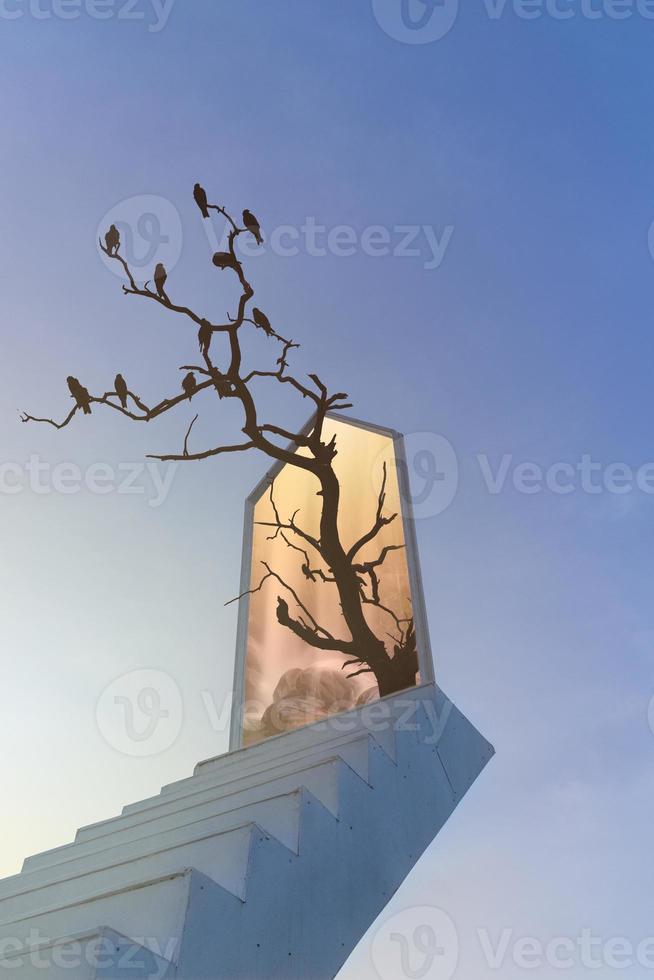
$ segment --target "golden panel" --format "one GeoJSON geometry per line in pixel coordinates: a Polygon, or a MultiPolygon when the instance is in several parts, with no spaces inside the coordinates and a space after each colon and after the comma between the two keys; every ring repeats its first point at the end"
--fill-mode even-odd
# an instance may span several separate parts
{"type": "MultiPolygon", "coordinates": [[[[319,481],[315,475],[290,464],[282,466],[254,505],[246,642],[242,741],[245,745],[306,725],[380,697],[378,678],[367,661],[355,662],[357,654],[316,648],[277,619],[279,598],[288,605],[289,615],[317,637],[352,642],[352,634],[343,615],[339,592],[331,570],[319,552],[293,526],[319,542],[322,504],[319,481]]],[[[350,422],[328,417],[324,429],[324,442],[335,436],[337,451],[333,466],[340,485],[338,534],[346,552],[384,518],[376,534],[360,548],[352,560],[360,584],[361,606],[366,622],[377,639],[383,642],[389,663],[398,655],[411,664],[389,682],[397,691],[419,683],[410,578],[394,438],[350,422]]]]}

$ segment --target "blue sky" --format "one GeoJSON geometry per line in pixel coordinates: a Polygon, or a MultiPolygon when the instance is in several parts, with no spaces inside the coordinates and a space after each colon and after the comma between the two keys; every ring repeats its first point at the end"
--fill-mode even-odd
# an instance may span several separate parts
{"type": "MultiPolygon", "coordinates": [[[[458,488],[450,507],[417,522],[438,682],[495,745],[498,755],[385,914],[426,905],[445,909],[458,926],[462,976],[496,975],[481,954],[478,929],[547,941],[591,929],[605,941],[623,936],[636,945],[651,934],[653,738],[647,719],[653,679],[652,554],[654,495],[636,487],[622,494],[606,490],[607,466],[651,464],[654,266],[647,239],[654,218],[653,25],[634,5],[630,19],[618,20],[597,0],[595,20],[571,2],[572,19],[524,19],[510,2],[494,20],[481,0],[461,8],[452,30],[433,43],[405,44],[382,29],[369,2],[178,0],[160,31],[150,0],[139,0],[140,19],[121,19],[119,0],[100,21],[83,8],[66,21],[44,0],[37,6],[0,3],[0,96],[3,122],[0,257],[2,463],[21,468],[32,454],[50,465],[138,464],[147,453],[178,449],[189,421],[187,410],[145,428],[97,412],[62,432],[18,424],[18,409],[64,416],[68,373],[103,392],[120,369],[143,397],[155,400],[176,389],[179,365],[196,355],[195,334],[162,312],[123,294],[94,247],[98,226],[115,204],[152,194],[179,211],[179,256],[168,285],[219,318],[233,299],[227,279],[210,266],[211,249],[190,192],[198,178],[219,203],[255,210],[265,230],[316,223],[356,229],[353,255],[274,254],[269,248],[248,265],[264,310],[303,345],[294,362],[299,373],[315,370],[354,398],[356,415],[410,433],[419,448],[441,433],[458,458],[458,488]],[[397,246],[400,225],[454,230],[437,269],[422,235],[417,256],[365,255],[359,236],[381,225],[397,246]],[[599,493],[586,492],[577,473],[569,493],[519,491],[514,466],[579,464],[585,455],[598,464],[599,493]],[[484,477],[509,457],[506,482],[492,494],[484,477]]],[[[148,474],[140,478],[148,493],[71,493],[22,491],[0,493],[3,707],[0,717],[5,798],[0,873],[14,873],[26,854],[69,840],[77,826],[108,816],[226,748],[227,733],[210,725],[202,692],[220,706],[231,688],[235,615],[221,604],[237,592],[243,499],[267,468],[265,459],[249,456],[178,468],[164,502],[155,508],[148,474]],[[97,700],[114,677],[143,667],[167,671],[182,691],[185,721],[176,744],[151,759],[126,758],[104,741],[96,725],[97,700]]],[[[373,928],[342,973],[343,978],[374,978],[373,928]]],[[[236,418],[209,413],[196,438],[223,438],[236,418]]],[[[307,406],[269,400],[270,408],[303,422],[307,406]]],[[[502,978],[525,974],[507,954],[502,978]]],[[[577,961],[568,976],[592,972],[577,961]]],[[[634,962],[629,977],[650,974],[634,962]]],[[[546,965],[535,976],[559,975],[546,965]]]]}

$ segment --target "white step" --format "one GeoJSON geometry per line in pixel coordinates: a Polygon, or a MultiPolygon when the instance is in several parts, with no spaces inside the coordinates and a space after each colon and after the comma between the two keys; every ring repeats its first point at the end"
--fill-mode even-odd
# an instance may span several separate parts
{"type": "Polygon", "coordinates": [[[139,842],[72,862],[64,866],[66,874],[51,882],[34,883],[32,888],[27,882],[19,883],[21,890],[0,899],[0,921],[10,920],[26,914],[35,907],[48,907],[86,899],[97,893],[121,889],[136,881],[153,879],[174,873],[181,867],[199,867],[219,885],[237,897],[244,898],[245,885],[253,831],[262,832],[254,823],[222,833],[212,833],[208,825],[203,836],[192,838],[191,834],[183,829],[164,836],[160,848],[158,838],[151,838],[147,849],[139,842]],[[178,838],[177,842],[167,845],[171,837],[178,838]],[[190,838],[185,842],[179,839],[184,836],[190,838]]]}
{"type": "Polygon", "coordinates": [[[219,789],[210,789],[179,801],[175,800],[143,815],[139,814],[129,817],[118,817],[106,824],[106,833],[100,836],[81,838],[72,843],[31,857],[25,862],[23,874],[110,848],[120,847],[140,838],[146,838],[227,813],[237,823],[242,823],[241,810],[293,793],[304,786],[338,817],[338,769],[346,764],[339,758],[326,760],[318,765],[282,776],[265,780],[261,777],[255,785],[247,785],[239,791],[225,794],[219,789]]]}
{"type": "Polygon", "coordinates": [[[134,880],[119,888],[104,890],[62,902],[30,907],[29,914],[0,919],[0,939],[33,946],[71,933],[93,932],[98,929],[98,923],[111,922],[116,931],[132,938],[138,937],[141,944],[154,951],[168,950],[181,939],[190,883],[191,870],[187,869],[173,874],[146,881],[134,880]]]}
{"type": "Polygon", "coordinates": [[[227,771],[231,768],[237,768],[242,772],[260,770],[280,761],[315,753],[327,752],[364,734],[371,735],[393,757],[395,737],[393,725],[385,723],[372,730],[365,724],[366,718],[358,711],[349,713],[331,721],[332,729],[323,721],[286,734],[270,738],[260,743],[202,761],[196,765],[193,776],[164,786],[162,792],[167,793],[189,781],[219,771],[227,771]]]}
{"type": "Polygon", "coordinates": [[[213,779],[190,785],[185,793],[179,795],[173,794],[153,798],[152,805],[142,809],[135,809],[108,820],[99,822],[79,829],[75,837],[76,842],[93,839],[114,831],[119,826],[135,826],[165,812],[172,812],[186,804],[193,805],[201,798],[214,798],[219,790],[221,796],[236,796],[252,788],[272,784],[281,778],[307,772],[324,762],[342,760],[363,778],[367,780],[370,738],[367,734],[360,734],[358,738],[342,748],[317,758],[302,756],[250,774],[242,774],[234,769],[226,779],[220,773],[213,779]]]}
{"type": "Polygon", "coordinates": [[[79,833],[75,842],[28,858],[24,865],[24,873],[84,854],[131,841],[134,837],[151,835],[223,813],[231,812],[276,797],[289,794],[304,786],[338,816],[338,789],[337,768],[345,764],[339,756],[305,768],[298,768],[298,764],[280,768],[278,776],[262,774],[251,779],[235,780],[226,786],[212,786],[202,791],[169,802],[162,798],[160,805],[142,813],[117,817],[79,833]]]}
{"type": "Polygon", "coordinates": [[[91,880],[97,878],[97,873],[110,868],[123,875],[135,867],[135,862],[147,862],[148,868],[143,877],[151,877],[185,866],[198,866],[188,846],[211,839],[211,864],[215,881],[239,896],[242,892],[243,862],[248,857],[238,849],[239,861],[228,850],[238,844],[238,836],[254,824],[292,851],[297,852],[299,829],[299,792],[269,800],[262,804],[185,825],[147,837],[137,837],[116,847],[104,848],[85,853],[81,845],[72,849],[68,860],[20,874],[0,881],[0,920],[8,914],[4,910],[8,901],[22,895],[34,904],[38,892],[60,884],[65,887],[88,888],[91,880]]]}
{"type": "MultiPolygon", "coordinates": [[[[240,751],[229,755],[221,756],[197,767],[194,775],[163,787],[157,796],[125,806],[122,811],[123,815],[139,812],[162,803],[162,796],[166,801],[191,794],[211,785],[222,785],[231,780],[236,773],[243,778],[263,773],[271,774],[282,766],[292,766],[295,762],[311,764],[338,755],[365,778],[367,762],[367,750],[362,747],[369,733],[360,730],[354,733],[336,736],[321,743],[305,745],[277,752],[272,756],[259,753],[254,759],[250,759],[240,751]],[[233,756],[239,756],[240,764],[234,761],[233,756]]],[[[382,740],[382,747],[394,759],[394,734],[391,728],[382,740]]],[[[284,748],[283,742],[278,748],[284,748]]]]}
{"type": "MultiPolygon", "coordinates": [[[[175,968],[172,962],[109,928],[104,928],[90,933],[67,936],[48,943],[26,947],[6,949],[6,958],[0,957],[0,976],[12,977],[16,980],[94,980],[132,978],[140,980],[167,980],[175,976],[175,968]]],[[[172,948],[166,951],[174,955],[176,949],[172,948]]]]}

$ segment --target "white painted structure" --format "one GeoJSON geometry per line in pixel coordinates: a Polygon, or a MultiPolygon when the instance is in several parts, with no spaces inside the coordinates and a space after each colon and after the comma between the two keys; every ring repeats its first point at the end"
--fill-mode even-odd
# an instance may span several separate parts
{"type": "Polygon", "coordinates": [[[187,980],[277,978],[332,979],[364,933],[389,900],[493,754],[492,748],[432,683],[334,718],[198,764],[192,777],[165,787],[159,796],[127,807],[119,817],[79,830],[74,843],[28,858],[20,874],[0,882],[0,977],[93,980],[130,977],[187,980]]]}

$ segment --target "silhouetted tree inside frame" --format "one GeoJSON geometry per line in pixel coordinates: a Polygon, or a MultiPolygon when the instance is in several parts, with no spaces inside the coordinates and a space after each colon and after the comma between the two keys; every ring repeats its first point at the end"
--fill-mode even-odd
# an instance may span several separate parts
{"type": "Polygon", "coordinates": [[[312,473],[320,483],[321,509],[319,538],[307,532],[297,521],[297,511],[287,519],[279,514],[272,485],[269,494],[275,519],[266,525],[300,556],[302,574],[316,584],[336,588],[348,637],[340,639],[319,624],[291,586],[268,563],[255,593],[270,579],[276,579],[281,588],[276,611],[278,622],[315,650],[337,652],[346,656],[343,668],[354,668],[349,677],[373,673],[382,697],[414,685],[419,667],[413,620],[400,618],[380,597],[380,576],[388,554],[404,545],[385,545],[374,559],[363,561],[361,554],[398,515],[385,513],[387,475],[385,466],[373,525],[354,542],[342,542],[338,524],[341,489],[332,463],[337,453],[336,436],[326,442],[322,435],[328,412],[351,407],[346,392],[331,393],[316,373],[310,375],[306,384],[288,373],[288,360],[291,350],[299,345],[275,332],[266,314],[256,307],[247,312],[254,293],[234,248],[239,235],[249,234],[262,244],[260,224],[251,212],[245,209],[241,228],[224,207],[208,203],[205,191],[196,183],[193,194],[204,219],[214,210],[226,220],[229,230],[227,251],[214,254],[213,265],[237,275],[241,290],[236,316],[221,324],[212,323],[187,306],[172,302],[166,289],[167,272],[160,262],[154,271],[154,289],[148,281],[139,287],[120,249],[120,234],[113,224],[99,245],[106,256],[122,266],[126,281],[122,287],[125,295],[137,296],[156,303],[191,322],[197,329],[202,364],[183,365],[180,370],[186,371],[181,392],[150,407],[131,391],[120,373],[116,378],[113,391],[93,396],[74,376],[67,379],[74,406],[62,422],[23,413],[21,421],[47,423],[58,429],[68,426],[78,413],[91,414],[94,406],[105,406],[137,422],[150,422],[209,389],[220,399],[237,399],[243,408],[245,441],[191,453],[189,441],[197,414],[186,432],[182,453],[149,457],[165,461],[195,461],[257,449],[272,459],[312,473]],[[251,385],[263,379],[291,387],[315,405],[315,414],[308,434],[261,421],[251,385]],[[273,370],[245,370],[242,363],[241,332],[249,324],[282,348],[273,370]],[[375,634],[365,616],[365,606],[375,606],[394,621],[393,650],[391,655],[383,638],[375,634]],[[213,341],[224,338],[227,367],[223,371],[214,363],[213,341]]]}

